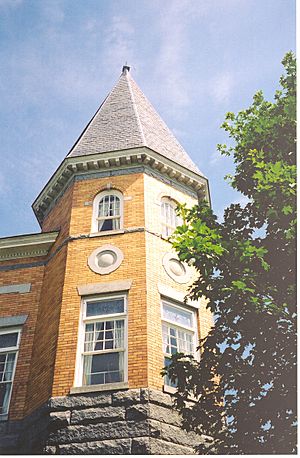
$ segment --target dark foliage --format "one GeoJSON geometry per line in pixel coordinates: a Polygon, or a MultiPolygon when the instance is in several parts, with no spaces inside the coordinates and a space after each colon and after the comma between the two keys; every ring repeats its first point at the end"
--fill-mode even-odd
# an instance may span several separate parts
{"type": "Polygon", "coordinates": [[[225,210],[223,223],[219,223],[204,201],[192,209],[181,208],[185,223],[177,229],[173,243],[181,259],[195,266],[200,276],[189,293],[195,299],[204,296],[208,299],[208,307],[214,315],[215,325],[207,337],[200,342],[201,360],[198,364],[192,358],[177,354],[168,370],[169,377],[178,379],[177,407],[183,415],[186,427],[214,437],[212,447],[205,453],[234,454],[296,453],[296,348],[295,249],[296,148],[295,144],[296,64],[293,54],[288,52],[283,61],[286,73],[280,78],[281,90],[276,92],[274,102],[267,102],[260,91],[254,95],[252,106],[236,115],[228,113],[222,126],[234,142],[234,146],[218,145],[221,154],[232,155],[235,165],[235,174],[229,178],[231,185],[250,200],[243,209],[239,204],[233,204],[225,210]],[[191,405],[187,402],[191,393],[198,401],[191,405]]]}

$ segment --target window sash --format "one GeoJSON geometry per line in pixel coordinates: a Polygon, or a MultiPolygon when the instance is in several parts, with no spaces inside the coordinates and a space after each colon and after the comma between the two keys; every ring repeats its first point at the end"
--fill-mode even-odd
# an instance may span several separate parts
{"type": "Polygon", "coordinates": [[[125,319],[119,319],[115,320],[110,319],[106,320],[85,323],[85,330],[84,349],[83,354],[91,354],[110,351],[117,351],[124,350],[125,321],[125,319]],[[108,323],[113,323],[113,327],[108,327],[108,323]]]}
{"type": "Polygon", "coordinates": [[[167,237],[171,236],[174,231],[178,225],[182,224],[182,219],[177,215],[176,210],[177,205],[173,201],[163,200],[161,204],[161,211],[162,227],[162,231],[163,235],[167,237]]]}
{"type": "Polygon", "coordinates": [[[163,322],[162,326],[163,346],[163,352],[165,356],[171,356],[177,353],[183,353],[187,355],[195,355],[195,341],[194,343],[195,332],[185,330],[180,327],[176,327],[167,323],[163,322]]]}
{"type": "Polygon", "coordinates": [[[82,381],[84,385],[90,385],[99,384],[104,385],[108,383],[113,383],[120,382],[124,381],[124,366],[125,352],[116,352],[114,353],[105,353],[89,355],[84,355],[83,364],[83,376],[82,381]],[[100,365],[96,362],[108,356],[108,360],[104,364],[100,365]]]}
{"type": "MultiPolygon", "coordinates": [[[[113,383],[124,382],[127,377],[127,332],[126,325],[127,321],[126,310],[127,308],[126,295],[120,296],[94,297],[83,301],[82,322],[80,345],[80,363],[77,374],[78,386],[82,386],[98,384],[103,385],[113,383]],[[101,302],[106,303],[106,312],[109,312],[109,306],[108,301],[119,301],[115,309],[121,312],[106,313],[101,315],[93,315],[87,316],[87,307],[89,303],[98,302],[101,308],[101,302]],[[123,310],[120,303],[121,299],[123,302],[123,310]]],[[[94,312],[98,312],[97,307],[94,312]]],[[[112,304],[112,309],[114,308],[114,304],[112,304]]]]}
{"type": "Polygon", "coordinates": [[[176,306],[170,303],[163,301],[162,304],[162,317],[163,321],[170,323],[176,327],[180,327],[181,328],[190,330],[194,332],[195,332],[195,316],[194,312],[184,308],[176,306]],[[180,313],[183,318],[190,314],[190,325],[183,323],[176,319],[172,319],[169,315],[173,312],[170,309],[173,309],[175,315],[176,313],[180,318],[180,313]],[[168,313],[167,309],[169,309],[169,314],[168,313]]]}
{"type": "Polygon", "coordinates": [[[91,297],[90,299],[86,300],[83,301],[84,305],[83,310],[83,319],[84,323],[92,321],[99,321],[108,320],[109,318],[126,316],[127,310],[127,305],[126,298],[127,297],[118,295],[119,296],[109,296],[101,298],[97,297],[91,297]],[[114,300],[118,301],[122,299],[124,306],[124,308],[122,312],[116,312],[94,315],[87,315],[87,307],[89,303],[106,303],[114,300]]]}
{"type": "Polygon", "coordinates": [[[93,203],[92,226],[92,231],[96,233],[108,231],[119,230],[123,227],[123,196],[121,192],[116,190],[107,190],[99,193],[94,199],[93,203]]]}
{"type": "Polygon", "coordinates": [[[98,210],[98,218],[115,217],[121,216],[121,207],[120,198],[114,194],[105,194],[101,199],[99,203],[98,210]]]}
{"type": "Polygon", "coordinates": [[[114,383],[124,381],[125,339],[125,318],[114,320],[110,319],[85,323],[84,347],[82,353],[83,363],[82,384],[87,385],[114,383]],[[97,365],[97,361],[101,360],[106,354],[109,359],[110,355],[118,355],[118,367],[114,366],[113,368],[107,367],[98,367],[98,370],[93,370],[93,366],[97,365]],[[112,348],[106,348],[107,343],[112,348]],[[100,344],[100,348],[96,347],[100,344]],[[97,325],[99,325],[97,331],[97,325]]]}
{"type": "Polygon", "coordinates": [[[17,334],[16,341],[16,345],[9,347],[4,347],[0,348],[0,418],[3,416],[8,414],[12,391],[17,361],[19,347],[20,337],[21,333],[19,329],[11,329],[7,330],[0,331],[0,336],[11,334],[17,334]]]}
{"type": "MultiPolygon", "coordinates": [[[[117,316],[126,314],[125,305],[125,301],[123,296],[118,296],[116,297],[110,297],[103,299],[99,299],[89,300],[85,301],[85,310],[84,312],[85,316],[84,320],[92,319],[92,320],[105,318],[112,316],[117,316]],[[89,305],[94,305],[99,304],[99,308],[101,309],[101,304],[103,304],[103,313],[89,313],[89,305]],[[110,302],[112,304],[112,308],[115,307],[115,310],[108,311],[110,302]],[[119,312],[117,309],[119,306],[119,312]],[[123,306],[123,309],[120,308],[123,306]]],[[[101,310],[98,311],[101,312],[101,310]]]]}
{"type": "MultiPolygon", "coordinates": [[[[170,364],[172,356],[177,353],[182,353],[196,357],[196,343],[197,329],[196,325],[195,312],[191,311],[186,308],[177,306],[168,302],[162,301],[162,347],[164,358],[164,366],[168,366],[170,364]],[[187,326],[177,321],[170,319],[170,313],[169,315],[165,313],[167,307],[174,311],[174,314],[180,317],[180,312],[184,318],[184,315],[190,315],[190,325],[187,326]]],[[[164,383],[169,386],[176,388],[177,383],[172,382],[168,376],[164,376],[164,383]]]]}

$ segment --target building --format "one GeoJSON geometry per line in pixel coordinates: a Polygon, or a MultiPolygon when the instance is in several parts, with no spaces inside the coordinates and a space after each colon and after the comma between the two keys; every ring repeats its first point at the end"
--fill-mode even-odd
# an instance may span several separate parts
{"type": "Polygon", "coordinates": [[[209,200],[208,182],[161,119],[132,78],[129,66],[124,66],[118,82],[104,101],[62,163],[33,203],[33,209],[41,227],[41,233],[2,238],[0,242],[0,445],[2,453],[13,453],[178,454],[192,453],[192,445],[205,443],[205,438],[183,431],[177,413],[172,410],[172,393],[176,389],[160,376],[162,368],[172,353],[179,351],[194,353],[200,336],[205,336],[212,322],[204,301],[184,303],[184,297],[195,276],[193,269],[179,261],[168,239],[178,222],[175,210],[177,202],[185,202],[191,207],[200,197],[209,200]]]}

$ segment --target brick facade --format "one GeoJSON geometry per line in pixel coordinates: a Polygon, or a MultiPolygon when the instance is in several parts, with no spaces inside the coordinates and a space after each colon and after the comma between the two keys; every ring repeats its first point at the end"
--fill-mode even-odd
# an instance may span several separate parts
{"type": "MultiPolygon", "coordinates": [[[[27,315],[22,333],[8,417],[0,423],[0,452],[10,452],[20,449],[24,452],[34,451],[52,453],[93,452],[118,453],[158,453],[191,452],[189,438],[179,431],[180,425],[175,413],[167,413],[165,403],[170,407],[170,398],[158,402],[165,386],[160,372],[164,364],[162,345],[162,297],[180,304],[197,275],[190,266],[185,268],[190,275],[186,283],[179,282],[167,272],[162,259],[173,251],[170,242],[162,236],[161,199],[165,197],[188,206],[195,205],[204,179],[197,177],[198,169],[184,173],[183,168],[190,161],[177,145],[178,166],[173,171],[169,151],[166,156],[169,162],[165,165],[144,154],[134,154],[130,151],[119,160],[115,152],[110,153],[112,158],[102,161],[101,156],[93,162],[68,162],[54,185],[51,180],[34,205],[44,234],[50,239],[43,244],[37,233],[31,242],[17,238],[15,251],[8,257],[9,247],[4,249],[2,259],[0,238],[0,288],[0,319],[27,315]],[[100,387],[104,394],[98,396],[109,399],[108,407],[95,411],[85,410],[97,395],[89,393],[90,388],[76,385],[76,372],[82,298],[79,293],[80,289],[86,290],[92,285],[98,291],[104,288],[110,295],[111,286],[121,285],[119,293],[126,293],[128,304],[127,322],[128,346],[128,384],[118,393],[113,385],[100,387]],[[118,190],[124,198],[123,225],[120,230],[92,233],[93,201],[97,195],[106,190],[118,190]],[[92,252],[108,244],[122,251],[123,259],[118,268],[107,274],[96,273],[87,263],[92,252]],[[114,428],[120,428],[121,440],[109,434],[97,437],[97,428],[93,427],[93,434],[88,433],[88,425],[116,421],[114,428]],[[7,285],[30,285],[29,292],[8,292],[7,285]],[[154,408],[149,398],[136,400],[136,393],[155,393],[154,408]],[[61,399],[60,414],[53,414],[55,402],[48,399],[61,399]],[[177,448],[172,451],[170,443],[180,437],[177,448]],[[167,426],[169,419],[163,418],[163,412],[176,422],[167,426]],[[79,445],[72,444],[72,434],[76,436],[79,445]],[[83,391],[80,396],[74,394],[78,388],[83,391]],[[135,424],[135,420],[140,421],[140,431],[135,424]],[[129,285],[125,292],[122,288],[124,284],[129,285]],[[29,244],[36,243],[36,251],[29,244]],[[99,172],[96,167],[106,169],[99,172]],[[84,436],[78,438],[81,430],[84,436]]],[[[189,308],[197,311],[197,338],[204,338],[212,324],[212,318],[202,299],[198,304],[189,303],[189,308]]],[[[159,123],[161,135],[170,135],[159,123]]],[[[149,117],[150,109],[143,98],[149,117]]],[[[144,128],[150,120],[144,117],[144,128]]],[[[168,145],[175,145],[173,137],[168,145]]]]}

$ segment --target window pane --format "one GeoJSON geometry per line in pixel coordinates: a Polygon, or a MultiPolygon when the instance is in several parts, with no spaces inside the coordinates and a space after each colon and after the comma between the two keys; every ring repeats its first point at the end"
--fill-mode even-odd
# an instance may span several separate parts
{"type": "Polygon", "coordinates": [[[177,353],[194,354],[194,350],[193,335],[191,332],[174,328],[170,326],[163,325],[163,349],[164,353],[168,355],[172,355],[177,353]]]}
{"type": "Polygon", "coordinates": [[[18,333],[16,332],[12,332],[14,333],[2,334],[0,336],[0,348],[6,348],[13,347],[17,346],[18,337],[18,333]]]}
{"type": "Polygon", "coordinates": [[[4,368],[3,380],[6,381],[12,381],[12,378],[14,366],[15,361],[16,353],[8,353],[7,355],[5,369],[4,368]]]}
{"type": "Polygon", "coordinates": [[[113,219],[108,219],[100,221],[99,222],[98,229],[99,233],[101,231],[108,231],[113,230],[113,219]]]}
{"type": "Polygon", "coordinates": [[[163,318],[169,321],[171,321],[177,323],[180,325],[186,326],[191,328],[193,327],[192,316],[192,312],[186,311],[182,309],[177,308],[167,304],[163,304],[163,318]]]}
{"type": "MultiPolygon", "coordinates": [[[[171,382],[170,378],[166,375],[164,379],[166,385],[176,388],[178,383],[177,380],[175,382],[171,382]]],[[[167,367],[171,364],[171,359],[170,359],[166,357],[164,359],[164,366],[167,367]]]]}
{"type": "Polygon", "coordinates": [[[103,197],[99,203],[99,209],[98,216],[101,217],[114,216],[118,216],[120,213],[120,200],[117,196],[113,195],[107,195],[103,197]]]}
{"type": "Polygon", "coordinates": [[[124,348],[124,320],[108,320],[110,321],[98,322],[92,324],[94,328],[92,331],[87,331],[87,327],[88,325],[90,330],[91,323],[86,326],[85,337],[84,352],[99,351],[104,350],[124,348]],[[98,332],[97,328],[101,329],[98,332]],[[97,331],[94,331],[95,327],[97,331]]]}
{"type": "Polygon", "coordinates": [[[124,298],[120,298],[122,299],[107,299],[102,301],[92,302],[87,302],[86,312],[86,316],[88,317],[95,316],[99,316],[118,313],[124,313],[124,298]]]}
{"type": "Polygon", "coordinates": [[[90,355],[84,356],[84,365],[83,384],[85,385],[102,384],[120,382],[124,380],[124,373],[123,352],[118,353],[117,352],[113,353],[107,353],[94,355],[90,355]]]}
{"type": "Polygon", "coordinates": [[[11,383],[0,383],[0,415],[7,414],[8,412],[9,401],[10,393],[12,385],[11,383]]]}

